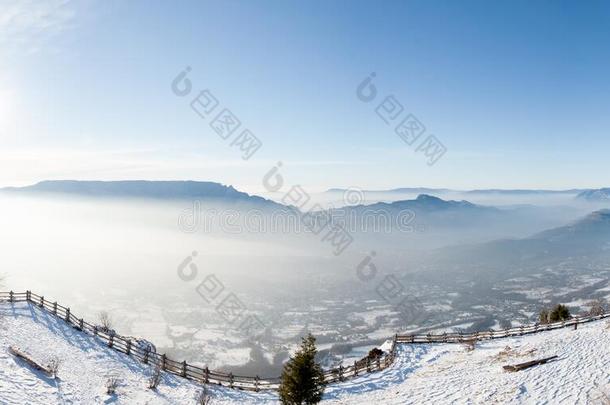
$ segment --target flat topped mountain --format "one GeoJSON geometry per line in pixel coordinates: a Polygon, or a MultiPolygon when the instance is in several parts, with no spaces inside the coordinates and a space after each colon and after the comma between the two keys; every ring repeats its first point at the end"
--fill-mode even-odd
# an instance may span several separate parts
{"type": "Polygon", "coordinates": [[[239,191],[232,187],[213,182],[189,181],[149,181],[139,180],[117,181],[87,181],[65,180],[53,180],[51,181],[43,181],[30,186],[5,188],[0,190],[7,192],[68,194],[99,197],[129,197],[163,199],[218,199],[259,203],[276,204],[259,196],[253,196],[239,191]]]}

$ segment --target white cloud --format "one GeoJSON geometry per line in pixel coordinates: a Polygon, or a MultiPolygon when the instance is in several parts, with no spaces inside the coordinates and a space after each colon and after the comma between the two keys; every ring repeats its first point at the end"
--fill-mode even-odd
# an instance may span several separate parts
{"type": "Polygon", "coordinates": [[[76,16],[75,8],[69,0],[1,0],[0,5],[0,46],[5,51],[17,51],[29,53],[36,52],[44,45],[47,40],[71,27],[76,16]]]}

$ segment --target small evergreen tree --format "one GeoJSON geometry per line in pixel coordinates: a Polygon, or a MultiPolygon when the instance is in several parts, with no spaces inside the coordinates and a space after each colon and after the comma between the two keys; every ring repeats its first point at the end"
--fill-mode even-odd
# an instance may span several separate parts
{"type": "Polygon", "coordinates": [[[372,360],[375,360],[382,357],[384,352],[380,349],[379,348],[375,348],[371,350],[370,350],[368,354],[368,358],[372,360]]]}
{"type": "Polygon", "coordinates": [[[557,322],[571,319],[572,317],[569,310],[567,306],[560,304],[558,304],[551,310],[548,316],[549,322],[554,323],[552,322],[557,322]]]}
{"type": "Polygon", "coordinates": [[[315,338],[310,334],[305,338],[303,338],[301,346],[290,360],[285,364],[281,379],[281,384],[279,390],[280,401],[286,405],[305,405],[316,404],[320,402],[322,398],[324,390],[324,376],[322,368],[315,360],[317,352],[315,344],[315,338]]]}
{"type": "Polygon", "coordinates": [[[539,323],[542,324],[548,324],[549,322],[549,311],[545,308],[543,309],[542,309],[539,315],[539,323]]]}

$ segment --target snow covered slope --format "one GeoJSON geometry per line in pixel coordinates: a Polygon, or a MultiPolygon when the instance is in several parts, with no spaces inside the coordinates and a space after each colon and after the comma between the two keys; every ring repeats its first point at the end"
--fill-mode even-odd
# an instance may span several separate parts
{"type": "MultiPolygon", "coordinates": [[[[164,374],[162,382],[156,391],[147,388],[148,378],[152,370],[147,366],[109,348],[93,337],[80,332],[48,313],[33,305],[22,302],[11,304],[3,301],[0,305],[0,404],[124,404],[194,404],[202,388],[196,384],[175,376],[164,374]],[[62,360],[57,381],[31,369],[23,361],[15,359],[8,351],[8,346],[16,346],[28,353],[41,364],[47,364],[50,359],[56,357],[62,360]],[[106,395],[105,383],[111,375],[119,378],[119,385],[114,396],[106,395]]],[[[247,394],[233,390],[211,387],[212,395],[221,395],[229,401],[242,404],[251,402],[247,394]]]]}
{"type": "MultiPolygon", "coordinates": [[[[479,343],[474,351],[467,351],[460,345],[445,344],[400,346],[398,360],[389,369],[328,387],[324,403],[329,404],[484,404],[503,403],[551,404],[600,403],[602,393],[610,394],[610,331],[605,320],[579,326],[578,330],[564,329],[515,338],[508,338],[479,343]],[[502,365],[519,363],[558,354],[558,360],[516,373],[503,372],[502,365]]],[[[95,404],[106,403],[129,404],[194,404],[201,386],[167,374],[157,391],[146,389],[149,368],[126,356],[112,351],[91,337],[82,334],[52,316],[26,303],[10,304],[3,302],[0,306],[0,404],[95,404]],[[9,345],[18,346],[42,362],[56,356],[63,359],[58,382],[33,371],[22,362],[13,358],[7,351],[9,345]],[[106,395],[104,385],[108,375],[117,375],[121,381],[116,396],[106,395]]],[[[212,387],[215,404],[278,404],[276,397],[270,393],[257,394],[212,387]]]]}

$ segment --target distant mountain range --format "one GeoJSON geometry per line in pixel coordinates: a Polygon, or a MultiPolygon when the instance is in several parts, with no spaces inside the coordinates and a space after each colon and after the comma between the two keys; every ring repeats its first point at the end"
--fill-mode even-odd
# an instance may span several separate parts
{"type": "MultiPolygon", "coordinates": [[[[261,197],[239,191],[232,187],[213,182],[193,181],[152,181],[138,180],[114,181],[45,180],[30,186],[0,188],[1,192],[34,192],[74,194],[103,197],[135,197],[165,199],[220,198],[228,199],[270,201],[261,197]]],[[[603,201],[610,200],[610,188],[594,189],[569,189],[561,190],[523,189],[491,189],[457,190],[442,188],[436,188],[415,187],[413,188],[399,188],[384,190],[360,190],[364,193],[382,193],[430,195],[453,193],[476,194],[501,194],[505,195],[550,194],[576,194],[577,198],[592,201],[603,201]]],[[[330,188],[325,193],[345,193],[349,189],[337,188],[330,188]]]]}
{"type": "MultiPolygon", "coordinates": [[[[421,249],[427,267],[438,269],[436,274],[501,275],[509,269],[525,269],[537,264],[547,263],[551,266],[567,258],[587,257],[610,260],[610,210],[599,210],[568,225],[560,226],[572,212],[561,209],[555,213],[550,207],[519,206],[498,208],[464,201],[447,200],[427,194],[420,194],[414,199],[333,208],[328,211],[336,222],[355,225],[346,229],[354,235],[359,248],[401,253],[421,249]],[[434,249],[430,256],[423,252],[434,249]]],[[[83,196],[98,198],[142,198],[168,201],[175,200],[190,201],[195,200],[208,201],[221,208],[255,209],[271,213],[279,209],[295,212],[294,208],[239,191],[232,187],[212,182],[184,181],[45,181],[26,187],[0,189],[1,193],[22,195],[26,194],[83,196]]],[[[265,237],[275,237],[272,232],[265,237]]],[[[255,237],[262,237],[260,232],[255,237]]]]}
{"type": "MultiPolygon", "coordinates": [[[[447,193],[453,191],[449,189],[435,188],[427,188],[419,187],[417,188],[400,188],[384,190],[359,190],[365,193],[401,193],[420,194],[424,194],[447,193]]],[[[350,189],[336,188],[332,188],[325,191],[328,193],[344,193],[350,189]]]]}
{"type": "Polygon", "coordinates": [[[361,205],[353,208],[355,209],[359,207],[367,209],[384,209],[397,210],[407,209],[431,211],[441,211],[453,209],[482,209],[487,211],[492,210],[497,211],[496,209],[477,205],[464,200],[460,201],[446,200],[433,196],[425,194],[419,194],[415,200],[402,200],[389,203],[381,202],[368,205],[361,205]]]}
{"type": "Polygon", "coordinates": [[[434,216],[443,216],[437,219],[449,220],[451,218],[460,222],[467,221],[472,221],[476,217],[482,220],[485,216],[502,214],[502,211],[496,208],[474,204],[464,200],[460,201],[446,200],[426,194],[419,194],[416,199],[395,201],[390,203],[380,202],[372,204],[342,207],[342,211],[348,211],[363,215],[367,213],[372,213],[376,212],[384,214],[396,215],[407,210],[413,211],[420,218],[434,216]]]}
{"type": "MultiPolygon", "coordinates": [[[[464,190],[441,188],[427,188],[419,187],[417,188],[399,188],[383,190],[360,190],[364,193],[401,193],[424,194],[464,193],[467,194],[493,194],[516,195],[539,194],[578,194],[592,190],[588,189],[574,189],[556,190],[534,189],[486,189],[464,190]]],[[[349,190],[348,189],[338,188],[332,188],[325,191],[328,193],[343,193],[349,190]]]]}
{"type": "Polygon", "coordinates": [[[146,181],[140,180],[118,181],[86,181],[64,180],[54,180],[50,181],[43,181],[30,186],[22,187],[9,187],[0,189],[0,191],[10,193],[28,193],[67,194],[94,197],[113,198],[137,198],[160,199],[166,200],[171,199],[179,200],[184,199],[219,200],[226,202],[244,202],[258,205],[279,206],[274,202],[264,198],[239,191],[232,187],[213,182],[187,181],[146,181]]]}
{"type": "MultiPolygon", "coordinates": [[[[146,181],[140,180],[118,181],[86,181],[64,180],[50,180],[23,187],[9,187],[0,189],[0,191],[7,193],[34,194],[63,194],[107,198],[141,198],[171,200],[190,199],[201,199],[220,200],[224,202],[246,202],[282,208],[292,208],[255,195],[251,195],[237,190],[232,187],[213,182],[187,181],[146,181]]],[[[416,199],[396,201],[391,203],[377,203],[365,205],[343,207],[345,209],[357,213],[374,212],[388,213],[392,215],[405,210],[411,210],[420,215],[444,213],[451,213],[459,216],[469,213],[475,215],[481,215],[487,213],[499,213],[497,208],[479,206],[466,201],[448,201],[426,194],[420,194],[416,199]]]]}
{"type": "Polygon", "coordinates": [[[575,189],[555,190],[533,189],[482,189],[478,190],[470,190],[465,193],[472,194],[495,194],[516,195],[520,195],[535,194],[539,195],[550,194],[577,194],[587,190],[585,189],[575,189]]]}
{"type": "MultiPolygon", "coordinates": [[[[141,180],[107,181],[47,180],[30,186],[1,188],[0,192],[26,194],[62,194],[106,198],[141,198],[171,200],[197,199],[221,200],[225,202],[245,202],[283,208],[292,208],[258,196],[239,191],[233,187],[214,182],[190,181],[147,181],[141,180]]],[[[410,209],[422,217],[428,215],[444,215],[443,220],[457,220],[457,222],[487,220],[489,215],[503,215],[508,210],[474,204],[468,201],[445,200],[421,191],[451,191],[446,189],[409,188],[389,190],[393,192],[418,192],[417,198],[399,200],[388,203],[384,202],[371,202],[361,205],[341,207],[342,210],[358,213],[378,211],[391,214],[410,209]]],[[[531,209],[531,207],[514,207],[513,211],[531,209]]],[[[498,190],[480,190],[471,192],[497,192],[498,190]]],[[[499,190],[506,192],[526,192],[523,190],[499,190]]],[[[332,193],[346,190],[340,189],[331,189],[332,193]]]]}
{"type": "Polygon", "coordinates": [[[341,225],[349,225],[348,229],[359,233],[358,240],[368,246],[374,246],[379,249],[401,251],[407,249],[426,249],[458,244],[473,243],[479,241],[488,241],[511,236],[524,236],[564,223],[557,217],[563,217],[565,211],[531,206],[500,208],[476,204],[463,200],[459,201],[447,200],[421,193],[416,199],[342,207],[329,210],[330,216],[341,225]]]}

